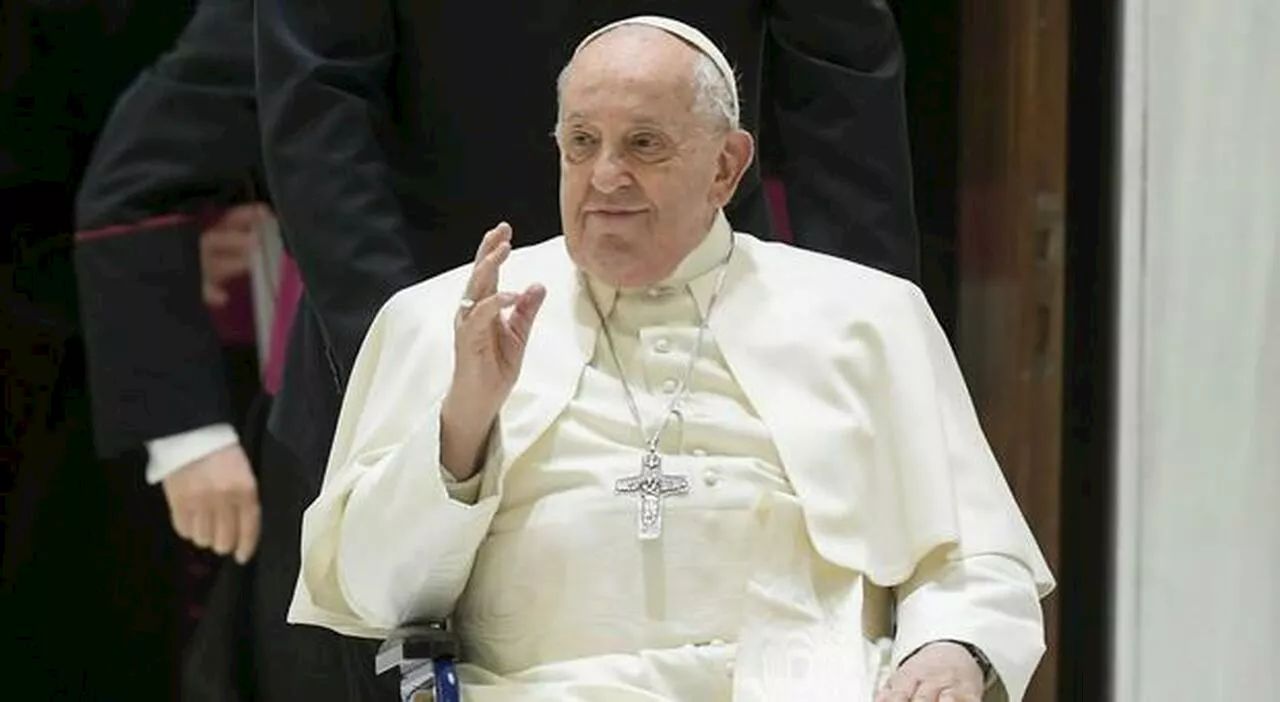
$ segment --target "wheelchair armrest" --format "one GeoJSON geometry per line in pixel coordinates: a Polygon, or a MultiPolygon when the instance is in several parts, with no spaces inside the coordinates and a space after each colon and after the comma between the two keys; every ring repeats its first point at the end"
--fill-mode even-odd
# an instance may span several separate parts
{"type": "Polygon", "coordinates": [[[408,668],[414,668],[429,662],[439,660],[458,660],[461,656],[461,643],[457,636],[449,628],[446,621],[438,621],[417,625],[412,625],[400,629],[381,644],[375,659],[375,668],[377,675],[398,668],[403,672],[408,668]]]}

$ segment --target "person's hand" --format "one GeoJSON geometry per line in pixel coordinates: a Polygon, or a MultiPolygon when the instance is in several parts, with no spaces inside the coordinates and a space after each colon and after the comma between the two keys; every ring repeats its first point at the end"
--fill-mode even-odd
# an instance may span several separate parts
{"type": "Polygon", "coordinates": [[[908,659],[896,670],[876,697],[874,702],[981,702],[984,690],[984,683],[982,671],[969,652],[962,646],[948,642],[939,642],[926,645],[908,659]]]}
{"type": "Polygon", "coordinates": [[[257,546],[260,532],[260,509],[256,481],[243,449],[237,444],[219,450],[187,465],[165,478],[162,484],[173,526],[178,535],[199,547],[211,549],[220,555],[233,555],[239,563],[246,563],[252,556],[257,546]]]}
{"type": "Polygon", "coordinates": [[[478,250],[473,271],[457,313],[455,324],[455,366],[450,394],[455,407],[464,406],[480,412],[497,412],[511,391],[518,379],[532,326],[546,294],[545,288],[536,284],[519,293],[500,291],[498,287],[500,268],[510,254],[512,231],[508,224],[502,223],[485,234],[478,250]]]}
{"type": "Polygon", "coordinates": [[[229,297],[224,286],[230,281],[246,274],[250,269],[253,253],[258,245],[259,227],[264,220],[272,215],[270,208],[260,202],[234,206],[225,211],[216,221],[201,233],[199,241],[204,301],[209,307],[219,308],[227,304],[229,297]]]}
{"type": "Polygon", "coordinates": [[[545,288],[536,284],[519,293],[498,291],[499,271],[511,251],[511,227],[504,222],[487,233],[480,244],[473,269],[455,318],[455,366],[451,385],[441,407],[441,461],[456,478],[465,480],[479,469],[479,459],[496,416],[518,379],[532,326],[546,294],[545,288]]]}

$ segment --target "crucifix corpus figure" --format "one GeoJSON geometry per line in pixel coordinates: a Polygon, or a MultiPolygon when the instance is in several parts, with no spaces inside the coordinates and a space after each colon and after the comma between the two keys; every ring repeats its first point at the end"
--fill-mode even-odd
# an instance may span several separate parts
{"type": "Polygon", "coordinates": [[[654,451],[649,451],[644,454],[640,473],[616,481],[615,492],[624,495],[639,495],[638,524],[638,537],[643,540],[654,540],[661,536],[662,526],[663,499],[668,496],[688,494],[690,487],[687,475],[671,475],[663,473],[661,456],[654,451]]]}

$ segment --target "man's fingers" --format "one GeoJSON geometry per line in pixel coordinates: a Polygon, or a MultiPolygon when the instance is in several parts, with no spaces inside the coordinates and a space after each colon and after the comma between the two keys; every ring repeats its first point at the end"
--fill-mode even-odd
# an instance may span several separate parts
{"type": "Polygon", "coordinates": [[[203,298],[206,304],[215,308],[223,308],[229,301],[229,294],[218,285],[206,282],[203,286],[203,298]]]}
{"type": "Polygon", "coordinates": [[[237,544],[238,521],[237,510],[234,504],[224,503],[217,508],[215,514],[215,521],[213,538],[211,547],[213,551],[219,555],[229,555],[237,544]]]}
{"type": "Polygon", "coordinates": [[[234,228],[240,230],[254,231],[259,224],[270,211],[259,204],[242,204],[230,208],[223,213],[216,226],[234,228]]]}
{"type": "Polygon", "coordinates": [[[505,242],[509,243],[511,239],[511,226],[505,222],[501,222],[483,235],[474,260],[477,264],[481,261],[501,243],[505,242]]]}
{"type": "Polygon", "coordinates": [[[876,702],[910,702],[914,700],[913,695],[919,685],[919,680],[913,677],[905,675],[900,671],[894,675],[876,698],[876,702]]]}
{"type": "Polygon", "coordinates": [[[214,528],[214,520],[212,510],[202,508],[195,510],[191,518],[189,539],[198,547],[207,548],[212,544],[214,528]]]}
{"type": "Polygon", "coordinates": [[[246,257],[220,259],[208,261],[203,268],[203,277],[211,282],[220,282],[247,274],[251,268],[251,257],[246,257]]]}
{"type": "Polygon", "coordinates": [[[503,222],[486,233],[478,248],[471,277],[466,287],[466,297],[477,301],[496,292],[498,280],[498,270],[510,252],[512,231],[509,225],[503,222]]]}
{"type": "Polygon", "coordinates": [[[500,267],[510,253],[510,245],[506,242],[501,242],[474,266],[471,278],[468,282],[466,294],[468,298],[478,301],[494,294],[497,289],[500,267]]]}
{"type": "Polygon", "coordinates": [[[201,253],[201,271],[205,285],[203,297],[206,303],[215,308],[223,307],[228,301],[228,295],[216,286],[228,280],[246,275],[252,266],[251,240],[243,237],[230,238],[223,236],[216,236],[202,244],[201,253]]]}
{"type": "Polygon", "coordinates": [[[247,253],[252,251],[258,246],[258,238],[255,230],[249,229],[232,229],[224,228],[206,230],[202,233],[200,241],[200,250],[203,256],[207,258],[213,256],[243,256],[247,253]]]}
{"type": "Polygon", "coordinates": [[[202,254],[206,262],[232,263],[247,259],[255,249],[254,240],[248,236],[240,239],[232,240],[221,239],[207,242],[202,250],[202,254]]]}
{"type": "Polygon", "coordinates": [[[185,540],[191,540],[192,532],[192,520],[193,516],[190,511],[183,509],[175,509],[171,506],[170,510],[171,524],[176,534],[181,538],[185,540]]]}
{"type": "Polygon", "coordinates": [[[944,686],[941,684],[928,681],[922,681],[914,693],[910,698],[911,702],[938,702],[939,698],[944,686]]]}
{"type": "Polygon", "coordinates": [[[509,292],[502,292],[482,298],[460,319],[460,328],[467,329],[478,329],[490,324],[500,315],[502,310],[515,305],[519,296],[509,292]]]}
{"type": "Polygon", "coordinates": [[[238,533],[239,537],[234,556],[236,561],[241,564],[247,563],[255,552],[260,534],[260,507],[256,499],[250,503],[241,505],[237,511],[239,520],[238,533]]]}
{"type": "Polygon", "coordinates": [[[516,340],[523,346],[529,338],[534,321],[546,297],[546,289],[540,285],[533,285],[520,295],[515,304],[515,309],[508,324],[508,330],[516,340]]]}
{"type": "Polygon", "coordinates": [[[483,236],[480,243],[477,248],[476,253],[473,259],[473,264],[478,265],[491,251],[496,238],[497,227],[486,232],[483,236]]]}

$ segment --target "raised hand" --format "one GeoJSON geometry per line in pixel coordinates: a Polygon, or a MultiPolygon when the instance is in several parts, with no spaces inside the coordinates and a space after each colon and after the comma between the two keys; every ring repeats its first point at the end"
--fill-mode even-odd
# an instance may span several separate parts
{"type": "Polygon", "coordinates": [[[519,294],[498,289],[500,268],[510,254],[512,230],[508,224],[503,223],[486,233],[477,252],[474,268],[458,311],[455,324],[455,346],[456,360],[454,378],[455,388],[473,395],[478,405],[497,409],[506,398],[518,378],[526,346],[534,319],[545,296],[545,289],[535,284],[519,294]]]}
{"type": "Polygon", "coordinates": [[[447,467],[459,478],[473,473],[490,427],[518,379],[532,326],[546,294],[545,288],[535,284],[518,293],[499,290],[499,270],[510,254],[512,231],[508,224],[502,223],[485,234],[477,252],[473,270],[455,319],[455,364],[452,384],[442,410],[442,457],[447,467]]]}

